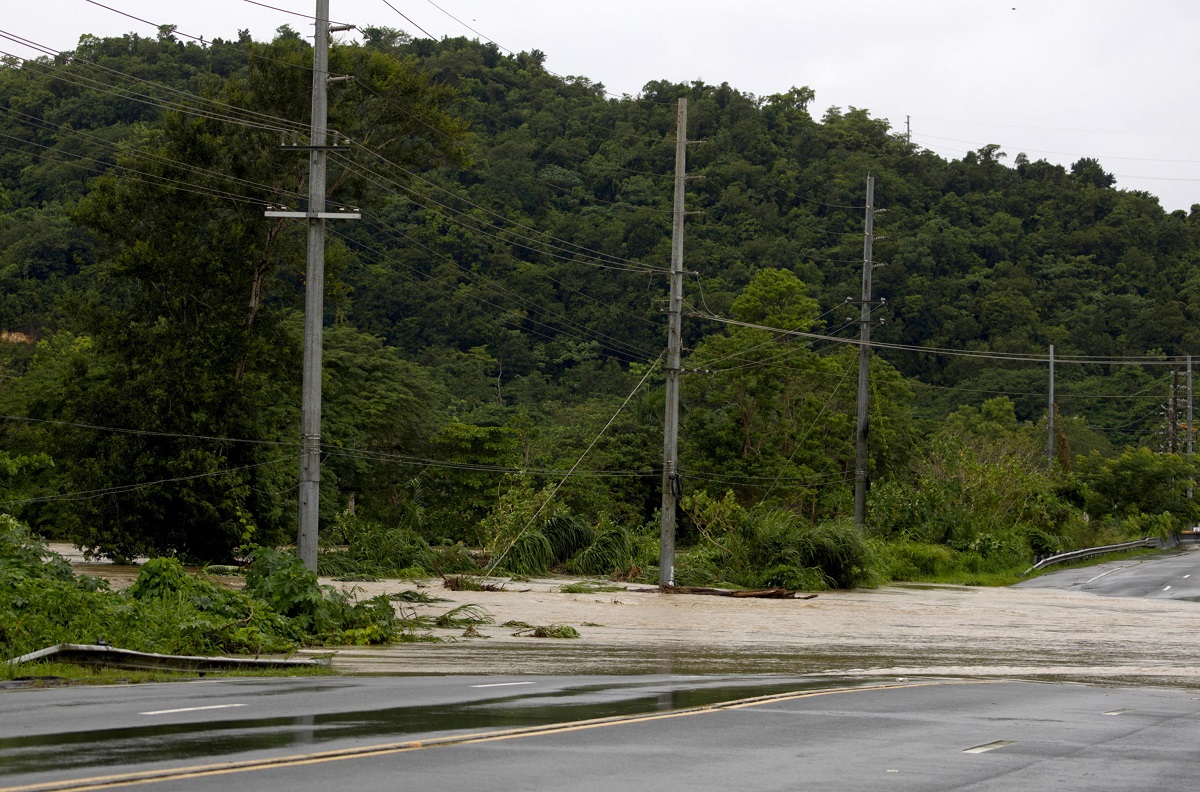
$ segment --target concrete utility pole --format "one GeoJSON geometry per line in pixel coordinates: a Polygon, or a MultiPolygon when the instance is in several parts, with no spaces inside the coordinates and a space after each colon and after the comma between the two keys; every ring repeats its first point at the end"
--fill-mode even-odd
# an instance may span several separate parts
{"type": "MultiPolygon", "coordinates": [[[[1193,393],[1192,360],[1190,354],[1186,359],[1186,428],[1185,453],[1190,458],[1194,452],[1194,443],[1195,437],[1193,425],[1193,393]]],[[[1194,496],[1194,480],[1189,479],[1187,490],[1187,499],[1192,500],[1194,496]]]]}
{"type": "Polygon", "coordinates": [[[868,406],[869,386],[870,334],[872,303],[872,284],[874,221],[874,177],[867,176],[863,259],[862,296],[860,319],[859,375],[858,382],[856,447],[854,507],[856,526],[864,526],[866,514],[866,496],[869,485],[869,461],[868,452],[869,430],[869,413],[868,406]]]}
{"type": "Polygon", "coordinates": [[[303,364],[301,447],[299,485],[298,553],[305,566],[315,572],[317,565],[320,464],[321,377],[322,367],[325,225],[326,219],[358,219],[358,213],[326,213],[325,206],[327,153],[332,150],[349,150],[345,146],[328,145],[328,51],[330,30],[347,30],[347,26],[329,26],[329,0],[316,0],[312,98],[309,145],[283,145],[287,149],[304,150],[309,153],[309,197],[307,212],[267,211],[267,217],[307,218],[308,222],[304,349],[303,364]]]}
{"type": "Polygon", "coordinates": [[[1047,451],[1049,460],[1052,466],[1056,457],[1055,426],[1055,372],[1054,345],[1050,344],[1049,349],[1049,392],[1048,415],[1048,440],[1047,451]]]}
{"type": "Polygon", "coordinates": [[[659,578],[660,587],[674,587],[674,554],[677,502],[681,491],[677,457],[679,409],[679,379],[681,367],[681,329],[683,270],[683,240],[685,209],[685,200],[687,128],[687,98],[680,98],[678,104],[670,283],[664,436],[659,578]]]}
{"type": "Polygon", "coordinates": [[[1178,369],[1173,369],[1170,394],[1168,402],[1167,415],[1167,453],[1175,453],[1179,452],[1178,434],[1178,369]]]}

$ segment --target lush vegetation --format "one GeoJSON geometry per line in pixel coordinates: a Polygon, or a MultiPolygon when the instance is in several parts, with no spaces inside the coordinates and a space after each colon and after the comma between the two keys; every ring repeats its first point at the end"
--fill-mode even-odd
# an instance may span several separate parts
{"type": "Polygon", "coordinates": [[[69,564],[30,536],[27,528],[8,516],[0,515],[0,657],[15,657],[59,643],[93,644],[99,641],[131,650],[190,655],[285,653],[304,645],[370,644],[425,639],[432,620],[398,615],[386,596],[360,601],[350,595],[318,586],[315,574],[303,567],[295,556],[266,548],[257,549],[248,568],[245,590],[232,590],[202,576],[188,574],[176,558],[159,558],[147,560],[130,590],[111,592],[104,581],[74,573],[69,564]]]}
{"type": "MultiPolygon", "coordinates": [[[[654,363],[663,345],[676,98],[689,98],[691,150],[686,247],[687,299],[679,582],[815,588],[901,579],[989,579],[1058,549],[1178,529],[1200,518],[1186,491],[1197,472],[1158,409],[1170,396],[1169,366],[1119,365],[1116,356],[1178,356],[1200,351],[1200,213],[1164,212],[1151,194],[1113,189],[1113,178],[1088,158],[1067,169],[987,146],[951,162],[910,143],[864,109],[831,108],[815,117],[809,88],[759,98],[726,85],[648,83],[638,97],[610,98],[597,83],[547,74],[537,52],[510,56],[474,41],[413,39],[395,30],[368,29],[364,43],[333,46],[332,69],[356,78],[332,87],[331,124],[354,143],[330,162],[331,202],[362,207],[363,221],[333,223],[328,253],[322,496],[323,571],[332,575],[459,574],[480,568],[529,576],[553,569],[634,578],[655,576],[664,390],[654,363]],[[880,350],[871,366],[871,505],[864,531],[847,523],[854,463],[855,349],[701,318],[713,314],[751,325],[853,338],[861,266],[863,185],[868,172],[877,180],[876,294],[886,300],[876,339],[932,351],[880,350]],[[1099,362],[1058,367],[1058,460],[1045,461],[1046,348],[1099,362]],[[958,358],[932,349],[1015,357],[958,358]],[[590,447],[576,475],[555,486],[590,447]]],[[[222,562],[294,536],[304,226],[262,216],[265,205],[298,206],[305,189],[304,157],[280,147],[279,130],[305,126],[309,45],[285,27],[272,42],[181,43],[165,28],[156,37],[84,38],[71,57],[0,63],[0,406],[0,506],[45,534],[117,559],[146,554],[222,562]]],[[[302,580],[304,610],[293,612],[271,582],[250,590],[273,607],[210,636],[215,621],[239,622],[250,607],[193,581],[171,597],[213,603],[195,619],[215,649],[248,649],[307,640],[265,624],[305,622],[305,635],[359,640],[356,604],[334,603],[302,580]]],[[[266,582],[299,573],[256,550],[266,582]]],[[[69,575],[53,585],[64,603],[92,595],[69,575]]],[[[151,607],[134,595],[121,613],[151,607]]]]}

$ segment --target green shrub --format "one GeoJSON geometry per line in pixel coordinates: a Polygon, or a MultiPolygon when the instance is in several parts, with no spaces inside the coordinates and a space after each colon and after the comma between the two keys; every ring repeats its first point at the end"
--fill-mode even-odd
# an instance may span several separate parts
{"type": "Polygon", "coordinates": [[[0,518],[0,656],[16,656],[59,643],[93,643],[102,639],[113,646],[141,651],[193,655],[283,653],[300,645],[377,643],[423,639],[429,622],[411,615],[399,619],[389,599],[382,596],[360,601],[351,595],[318,587],[315,576],[293,556],[265,548],[254,549],[245,591],[231,591],[203,578],[190,576],[176,559],[151,559],[143,566],[133,586],[126,592],[109,592],[104,584],[74,573],[64,560],[48,552],[43,544],[31,538],[23,525],[0,518]]]}
{"type": "Polygon", "coordinates": [[[884,545],[886,560],[886,575],[893,580],[910,581],[936,579],[951,574],[958,566],[958,554],[950,548],[940,545],[901,540],[884,545]]]}
{"type": "Polygon", "coordinates": [[[188,588],[193,580],[188,574],[181,563],[176,558],[154,558],[146,561],[141,568],[138,576],[130,590],[130,595],[139,600],[159,598],[178,593],[188,588]]]}

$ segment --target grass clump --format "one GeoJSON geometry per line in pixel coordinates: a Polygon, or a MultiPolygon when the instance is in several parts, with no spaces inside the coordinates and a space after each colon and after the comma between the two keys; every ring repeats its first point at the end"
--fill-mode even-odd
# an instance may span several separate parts
{"type": "Polygon", "coordinates": [[[422,604],[429,604],[450,601],[445,598],[435,596],[423,591],[417,590],[407,590],[388,595],[389,599],[398,602],[422,604]]]}
{"type": "Polygon", "coordinates": [[[452,575],[444,578],[443,583],[445,588],[452,591],[503,591],[506,587],[501,583],[493,583],[477,576],[463,575],[452,575]]]}
{"type": "Polygon", "coordinates": [[[513,635],[540,638],[565,639],[576,639],[581,637],[579,633],[575,628],[568,625],[556,624],[539,626],[517,630],[513,635]]]}
{"type": "Polygon", "coordinates": [[[434,626],[445,629],[451,628],[458,629],[483,624],[493,624],[494,620],[488,612],[480,606],[472,604],[465,604],[454,608],[436,617],[434,621],[434,626]]]}

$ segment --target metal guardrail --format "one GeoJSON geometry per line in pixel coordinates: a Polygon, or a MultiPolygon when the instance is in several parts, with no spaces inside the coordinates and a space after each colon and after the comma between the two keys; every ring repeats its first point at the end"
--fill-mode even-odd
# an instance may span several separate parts
{"type": "Polygon", "coordinates": [[[36,661],[61,662],[143,670],[202,671],[291,668],[300,667],[330,667],[330,658],[294,659],[272,658],[245,658],[185,656],[145,653],[104,645],[60,644],[5,661],[10,666],[36,661]]]}
{"type": "Polygon", "coordinates": [[[1081,559],[1104,554],[1143,547],[1161,547],[1161,540],[1153,537],[1140,540],[1100,547],[1086,548],[1050,556],[1039,561],[1024,572],[1023,576],[1027,575],[1034,571],[1054,564],[1081,559]]]}

